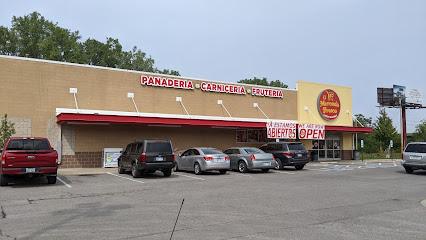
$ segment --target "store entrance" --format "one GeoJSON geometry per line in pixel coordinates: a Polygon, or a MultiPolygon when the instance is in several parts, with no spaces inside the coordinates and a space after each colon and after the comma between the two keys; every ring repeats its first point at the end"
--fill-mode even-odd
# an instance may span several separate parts
{"type": "Polygon", "coordinates": [[[341,137],[339,133],[332,133],[326,132],[325,136],[326,134],[325,140],[313,140],[313,147],[312,154],[317,156],[313,158],[316,160],[322,161],[327,160],[341,160],[341,148],[340,150],[341,142],[341,137]]]}

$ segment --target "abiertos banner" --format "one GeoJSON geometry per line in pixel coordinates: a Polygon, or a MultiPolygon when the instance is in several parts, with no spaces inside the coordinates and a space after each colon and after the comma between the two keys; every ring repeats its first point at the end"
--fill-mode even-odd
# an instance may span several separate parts
{"type": "Polygon", "coordinates": [[[298,131],[299,139],[319,139],[323,140],[325,137],[325,125],[309,124],[298,124],[298,131]]]}
{"type": "Polygon", "coordinates": [[[283,122],[271,121],[266,124],[267,128],[267,136],[268,138],[279,139],[296,139],[296,123],[289,123],[283,122]]]}

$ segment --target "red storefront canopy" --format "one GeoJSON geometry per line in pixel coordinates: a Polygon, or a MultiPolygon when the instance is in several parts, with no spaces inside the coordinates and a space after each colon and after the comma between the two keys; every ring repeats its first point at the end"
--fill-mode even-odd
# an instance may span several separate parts
{"type": "MultiPolygon", "coordinates": [[[[60,124],[72,123],[77,124],[130,124],[153,125],[164,125],[187,126],[221,127],[238,128],[257,128],[262,129],[266,128],[266,122],[246,121],[234,120],[236,121],[226,120],[202,119],[180,118],[151,117],[141,116],[127,116],[107,115],[93,114],[71,113],[61,113],[57,115],[57,123],[60,124]]],[[[337,126],[325,125],[325,131],[347,132],[358,133],[370,133],[374,130],[372,128],[364,127],[337,126]]]]}

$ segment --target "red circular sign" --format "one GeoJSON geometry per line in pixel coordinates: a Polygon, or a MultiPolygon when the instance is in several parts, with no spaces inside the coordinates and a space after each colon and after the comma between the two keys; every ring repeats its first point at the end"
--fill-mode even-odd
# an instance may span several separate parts
{"type": "Polygon", "coordinates": [[[336,92],[330,89],[329,89],[322,91],[318,97],[318,110],[320,114],[324,119],[329,121],[334,120],[337,118],[340,112],[340,100],[336,92]]]}

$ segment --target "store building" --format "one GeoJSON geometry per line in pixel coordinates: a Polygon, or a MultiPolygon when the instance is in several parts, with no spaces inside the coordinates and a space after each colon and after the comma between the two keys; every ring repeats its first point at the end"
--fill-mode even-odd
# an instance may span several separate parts
{"type": "MultiPolygon", "coordinates": [[[[147,138],[171,139],[175,149],[180,150],[194,146],[208,146],[223,149],[233,146],[259,146],[266,142],[276,140],[267,138],[267,123],[272,121],[297,126],[301,124],[320,124],[325,126],[325,140],[301,140],[309,150],[318,153],[318,160],[341,159],[352,159],[352,135],[356,132],[371,132],[372,128],[352,127],[352,97],[351,88],[306,82],[299,82],[296,90],[204,80],[109,68],[15,57],[0,56],[0,115],[8,114],[8,119],[15,123],[16,136],[48,137],[53,146],[61,155],[62,167],[101,167],[104,148],[122,148],[136,139],[147,138]],[[339,98],[339,114],[329,121],[319,112],[318,99],[325,89],[329,95],[333,93],[339,98]]],[[[326,103],[326,114],[335,113],[336,103],[326,103]]]]}

